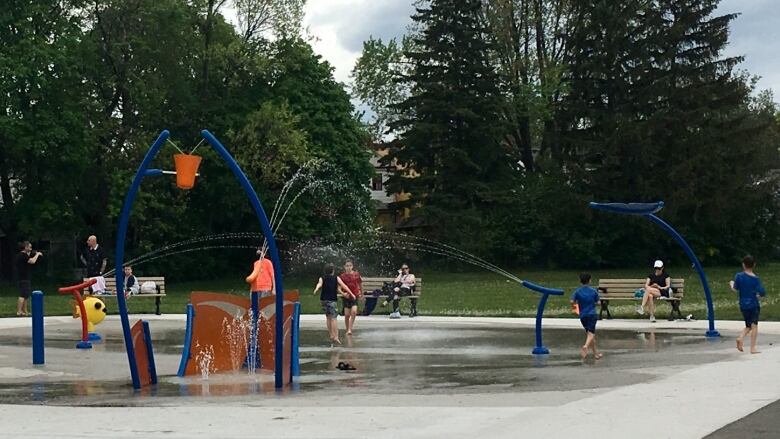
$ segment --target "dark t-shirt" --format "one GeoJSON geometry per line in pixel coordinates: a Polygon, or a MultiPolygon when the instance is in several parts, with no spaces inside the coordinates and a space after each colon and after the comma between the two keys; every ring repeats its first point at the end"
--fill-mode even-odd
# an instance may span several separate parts
{"type": "Polygon", "coordinates": [[[27,253],[23,252],[19,252],[15,257],[15,263],[18,281],[27,281],[31,280],[32,264],[27,261],[33,257],[32,253],[28,255],[27,253]]]}
{"type": "Polygon", "coordinates": [[[323,284],[321,292],[320,300],[327,301],[337,301],[337,291],[338,283],[337,279],[335,275],[322,275],[323,284]]]}
{"type": "MultiPolygon", "coordinates": [[[[662,290],[667,283],[666,279],[671,277],[670,274],[664,271],[660,275],[656,275],[654,272],[647,276],[650,280],[650,285],[657,284],[662,290]]],[[[669,286],[671,287],[671,282],[669,282],[669,286]]]]}
{"type": "Polygon", "coordinates": [[[104,250],[102,246],[98,245],[96,249],[91,249],[87,248],[84,254],[86,262],[87,273],[87,277],[93,277],[101,275],[101,271],[103,260],[107,258],[104,250]]]}

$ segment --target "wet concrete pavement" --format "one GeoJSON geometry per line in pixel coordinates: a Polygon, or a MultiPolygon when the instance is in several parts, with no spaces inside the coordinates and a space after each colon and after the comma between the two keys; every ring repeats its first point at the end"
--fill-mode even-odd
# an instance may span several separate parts
{"type": "MultiPolygon", "coordinates": [[[[700,437],[780,398],[778,386],[762,386],[759,381],[766,368],[776,366],[780,351],[773,348],[780,338],[780,326],[760,334],[765,353],[755,357],[735,351],[732,336],[738,326],[725,323],[724,338],[705,341],[701,322],[665,322],[656,326],[637,321],[612,321],[599,324],[599,345],[606,355],[601,361],[580,361],[578,350],[585,335],[574,320],[551,320],[545,329],[544,340],[552,354],[542,360],[529,355],[534,343],[533,327],[529,319],[424,319],[393,321],[378,318],[360,319],[355,336],[343,339],[343,347],[330,348],[320,316],[304,316],[301,341],[302,377],[283,393],[274,392],[271,374],[214,374],[207,380],[175,377],[183,338],[183,321],[178,315],[151,321],[160,383],[156,388],[137,393],[131,389],[118,321],[112,319],[98,328],[107,339],[89,352],[74,349],[79,327],[71,318],[47,318],[46,366],[32,367],[28,325],[0,323],[0,394],[0,421],[17,407],[44,405],[33,412],[56,427],[70,406],[88,406],[111,418],[111,407],[130,406],[154,425],[151,435],[167,430],[183,434],[165,437],[202,437],[182,423],[197,412],[223,430],[227,437],[250,437],[239,422],[230,423],[231,415],[249,410],[274,425],[274,437],[334,437],[343,435],[335,423],[333,431],[317,428],[331,425],[331,417],[339,418],[339,407],[351,407],[356,436],[392,437],[401,432],[412,437],[434,437],[473,430],[486,418],[498,437],[510,435],[499,427],[517,422],[529,431],[551,429],[563,434],[571,428],[554,420],[588,419],[594,428],[594,437],[625,437],[629,426],[633,437],[700,437]],[[724,379],[745,368],[756,368],[756,374],[733,378],[747,380],[748,401],[732,409],[730,382],[723,383],[723,401],[711,401],[718,390],[706,381],[707,373],[724,379]],[[660,429],[676,414],[708,414],[707,408],[696,411],[695,402],[707,401],[710,410],[729,416],[703,420],[697,428],[660,429]],[[656,429],[633,431],[646,420],[620,424],[645,403],[670,410],[656,429]],[[352,373],[336,370],[338,362],[348,362],[358,369],[352,373]],[[610,410],[604,423],[593,417],[610,410]],[[604,424],[613,428],[595,434],[604,424]],[[559,415],[550,417],[548,408],[559,415]]],[[[140,427],[132,423],[113,432],[121,437],[140,427]]],[[[38,431],[21,429],[9,431],[30,438],[38,431]]],[[[90,437],[76,430],[69,437],[90,437]]]]}

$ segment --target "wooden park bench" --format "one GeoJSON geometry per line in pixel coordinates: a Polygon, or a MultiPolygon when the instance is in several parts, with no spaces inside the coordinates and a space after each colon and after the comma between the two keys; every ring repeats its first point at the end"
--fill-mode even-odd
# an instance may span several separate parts
{"type": "MultiPolygon", "coordinates": [[[[641,301],[643,298],[634,296],[636,291],[645,288],[646,277],[642,279],[600,279],[598,287],[600,298],[600,306],[599,319],[601,319],[605,311],[608,319],[612,318],[609,308],[610,301],[641,301]]],[[[684,295],[684,279],[680,278],[672,278],[671,283],[672,293],[670,298],[655,298],[656,303],[665,301],[670,303],[672,309],[669,320],[674,320],[676,316],[681,319],[683,318],[680,310],[680,304],[684,295]]]]}
{"type": "MultiPolygon", "coordinates": [[[[143,293],[133,294],[132,298],[155,298],[155,315],[161,315],[160,306],[161,298],[166,296],[165,287],[165,277],[144,277],[136,276],[136,280],[139,286],[143,285],[144,282],[151,281],[156,284],[156,293],[143,293]]],[[[97,296],[102,298],[111,297],[115,298],[117,294],[116,281],[115,277],[105,277],[106,289],[104,293],[97,296]]],[[[88,281],[91,278],[84,278],[84,281],[88,281]]]]}
{"type": "MultiPolygon", "coordinates": [[[[377,295],[374,294],[374,291],[378,290],[382,291],[385,282],[394,282],[395,277],[382,278],[378,277],[362,277],[362,291],[363,309],[365,306],[365,300],[372,298],[378,300],[387,299],[388,295],[383,292],[377,295]]],[[[401,299],[419,299],[421,295],[422,283],[422,278],[416,277],[415,289],[412,295],[398,297],[401,299]]]]}

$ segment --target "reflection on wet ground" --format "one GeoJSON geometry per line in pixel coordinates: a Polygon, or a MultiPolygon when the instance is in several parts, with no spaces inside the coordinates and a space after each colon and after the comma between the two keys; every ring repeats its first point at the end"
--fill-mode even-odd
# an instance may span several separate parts
{"type": "MultiPolygon", "coordinates": [[[[732,340],[706,341],[699,330],[678,330],[642,332],[628,331],[598,331],[599,348],[605,352],[605,359],[580,361],[578,350],[585,336],[580,329],[545,329],[544,340],[552,355],[541,358],[529,355],[534,343],[533,327],[502,325],[413,324],[409,325],[369,325],[359,329],[354,336],[342,339],[343,346],[331,348],[324,330],[303,329],[301,335],[301,377],[283,392],[294,398],[343,392],[366,394],[407,393],[435,395],[478,393],[556,391],[612,387],[650,380],[666,373],[709,362],[728,359],[731,354],[723,344],[732,340]],[[341,371],[336,368],[342,362],[355,366],[355,371],[341,371]]],[[[74,349],[73,328],[47,327],[47,367],[37,371],[29,363],[29,336],[27,331],[10,331],[0,337],[0,364],[12,367],[0,367],[0,403],[119,406],[188,404],[195,398],[198,404],[230,402],[248,403],[261,397],[277,398],[271,373],[215,373],[206,382],[199,377],[181,378],[175,377],[183,338],[181,323],[165,325],[157,321],[153,334],[160,384],[136,393],[130,386],[121,335],[118,330],[107,330],[105,342],[86,355],[74,349]]]]}

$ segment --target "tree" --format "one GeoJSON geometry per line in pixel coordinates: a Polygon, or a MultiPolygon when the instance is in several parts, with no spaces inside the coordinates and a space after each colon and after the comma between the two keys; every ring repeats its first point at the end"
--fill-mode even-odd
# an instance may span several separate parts
{"type": "MultiPolygon", "coordinates": [[[[723,233],[723,218],[738,218],[739,212],[763,210],[761,206],[769,205],[774,189],[766,185],[760,189],[754,185],[777,163],[774,144],[765,142],[771,123],[770,110],[760,110],[751,104],[749,79],[733,72],[741,57],[720,58],[727,41],[728,25],[735,15],[713,16],[718,0],[664,0],[651,2],[633,1],[620,3],[593,1],[580,4],[576,12],[581,24],[572,36],[573,55],[567,79],[569,90],[561,116],[566,119],[563,148],[568,154],[566,165],[574,177],[596,200],[651,201],[662,199],[669,204],[663,215],[678,225],[694,244],[707,249],[710,256],[734,256],[733,242],[749,242],[766,250],[766,246],[744,233],[723,233]]],[[[737,230],[767,229],[756,224],[757,217],[751,217],[737,230]]],[[[648,235],[647,242],[634,241],[637,247],[660,249],[648,235]]],[[[622,233],[610,233],[618,240],[622,233]]]]}
{"type": "Polygon", "coordinates": [[[576,23],[574,19],[572,2],[568,0],[545,1],[541,0],[485,0],[485,15],[489,24],[490,36],[495,43],[495,62],[502,81],[502,90],[508,101],[504,116],[511,128],[507,131],[507,142],[515,151],[526,172],[534,172],[537,167],[537,156],[543,158],[552,157],[559,158],[556,135],[555,116],[556,109],[565,93],[565,88],[562,80],[567,67],[565,62],[570,54],[570,36],[576,23]]]}
{"type": "Polygon", "coordinates": [[[306,134],[306,144],[311,157],[318,158],[331,165],[323,168],[318,178],[330,183],[327,190],[318,194],[319,200],[328,199],[329,208],[313,207],[314,198],[302,203],[294,216],[299,220],[300,231],[316,236],[327,236],[339,231],[365,227],[372,209],[366,186],[373,174],[368,147],[368,135],[360,122],[343,84],[337,83],[333,77],[333,68],[314,53],[310,45],[301,39],[280,39],[271,45],[271,63],[266,81],[270,85],[264,98],[286,107],[298,120],[297,127],[306,134]],[[301,213],[308,210],[316,215],[301,213]]]}
{"type": "Polygon", "coordinates": [[[420,207],[418,214],[426,218],[429,224],[437,224],[437,234],[451,234],[457,230],[476,230],[483,210],[490,207],[497,193],[507,188],[514,166],[508,159],[502,140],[505,133],[501,118],[503,101],[497,85],[498,79],[489,57],[492,49],[485,24],[481,17],[481,2],[474,0],[442,0],[431,2],[429,8],[419,8],[412,18],[422,31],[412,44],[418,49],[405,54],[413,64],[409,78],[410,95],[399,107],[400,113],[411,115],[390,125],[399,135],[399,146],[391,149],[385,161],[404,169],[390,177],[388,191],[410,193],[411,197],[397,207],[420,207]]]}
{"type": "MultiPolygon", "coordinates": [[[[91,138],[86,117],[91,107],[82,83],[78,65],[72,61],[78,58],[77,46],[83,23],[77,12],[80,2],[28,1],[7,1],[0,13],[0,39],[4,42],[0,64],[0,186],[0,226],[8,237],[2,250],[2,259],[9,261],[17,240],[38,237],[52,238],[80,224],[72,209],[76,199],[74,184],[62,184],[84,173],[88,163],[85,159],[85,143],[91,138]]],[[[3,266],[3,274],[9,277],[11,268],[9,264],[3,266]]]]}
{"type": "Polygon", "coordinates": [[[243,42],[247,44],[264,40],[269,32],[280,38],[299,38],[301,32],[306,0],[233,0],[239,24],[239,29],[243,42]]]}
{"type": "Polygon", "coordinates": [[[371,133],[373,139],[380,140],[387,134],[389,124],[397,120],[401,116],[398,112],[399,105],[409,96],[408,84],[403,78],[409,74],[410,61],[404,57],[404,53],[411,50],[411,37],[404,37],[400,45],[396,39],[392,39],[385,44],[382,40],[371,37],[363,43],[363,51],[351,73],[354,82],[352,90],[354,96],[366,104],[372,112],[371,133]]]}

